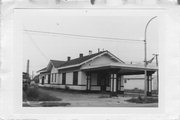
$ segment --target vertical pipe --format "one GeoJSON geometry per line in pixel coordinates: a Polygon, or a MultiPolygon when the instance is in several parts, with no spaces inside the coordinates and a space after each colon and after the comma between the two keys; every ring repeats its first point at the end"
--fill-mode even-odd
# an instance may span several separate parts
{"type": "Polygon", "coordinates": [[[144,38],[144,64],[145,70],[144,71],[145,75],[144,73],[145,82],[144,80],[144,88],[145,86],[144,90],[145,97],[147,94],[147,69],[146,71],[147,64],[147,29],[150,22],[158,16],[154,16],[154,17],[150,19],[147,23],[145,27],[144,38]]]}
{"type": "Polygon", "coordinates": [[[152,74],[150,77],[150,91],[152,94],[152,74]]]}
{"type": "MultiPolygon", "coordinates": [[[[157,68],[157,95],[159,92],[159,70],[157,68]]],[[[156,53],[156,65],[158,68],[158,55],[156,53]]]]}
{"type": "Polygon", "coordinates": [[[29,64],[30,62],[28,58],[27,63],[27,71],[26,71],[29,76],[29,64]]]}
{"type": "Polygon", "coordinates": [[[116,86],[117,82],[117,76],[118,75],[114,74],[114,92],[116,92],[116,88],[117,84],[116,86]]]}

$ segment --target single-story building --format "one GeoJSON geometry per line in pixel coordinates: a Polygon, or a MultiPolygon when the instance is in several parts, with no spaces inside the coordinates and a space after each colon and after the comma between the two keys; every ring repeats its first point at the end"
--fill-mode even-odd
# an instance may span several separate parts
{"type": "Polygon", "coordinates": [[[118,93],[123,94],[124,92],[124,83],[123,76],[126,75],[137,75],[144,74],[146,69],[147,73],[145,85],[145,90],[148,96],[149,95],[151,94],[152,86],[152,74],[156,72],[157,68],[139,66],[131,64],[127,64],[117,57],[110,52],[108,51],[100,51],[97,53],[92,54],[91,50],[90,52],[89,50],[89,55],[83,56],[83,54],[79,54],[79,58],[71,59],[71,57],[68,57],[66,61],[50,60],[49,63],[46,68],[44,68],[38,71],[39,75],[39,81],[40,79],[39,86],[52,87],[66,89],[66,88],[74,90],[100,91],[109,91],[114,94],[118,93]]]}

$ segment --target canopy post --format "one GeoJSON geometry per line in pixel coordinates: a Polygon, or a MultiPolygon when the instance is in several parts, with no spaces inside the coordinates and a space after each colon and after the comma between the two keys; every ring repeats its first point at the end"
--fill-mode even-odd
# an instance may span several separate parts
{"type": "Polygon", "coordinates": [[[118,96],[117,95],[117,79],[118,81],[117,77],[117,73],[115,72],[111,72],[110,75],[110,97],[118,96]]]}
{"type": "Polygon", "coordinates": [[[119,75],[118,78],[118,93],[120,94],[124,94],[124,79],[123,75],[119,75]]]}

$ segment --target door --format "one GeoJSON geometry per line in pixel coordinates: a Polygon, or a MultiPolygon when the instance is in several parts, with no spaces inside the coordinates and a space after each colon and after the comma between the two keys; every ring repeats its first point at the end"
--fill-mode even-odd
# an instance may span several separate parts
{"type": "Polygon", "coordinates": [[[50,73],[48,76],[48,84],[50,84],[50,73]]]}
{"type": "Polygon", "coordinates": [[[101,74],[101,91],[106,91],[106,74],[101,74]]]}
{"type": "Polygon", "coordinates": [[[44,75],[42,78],[42,86],[44,83],[44,75]]]}

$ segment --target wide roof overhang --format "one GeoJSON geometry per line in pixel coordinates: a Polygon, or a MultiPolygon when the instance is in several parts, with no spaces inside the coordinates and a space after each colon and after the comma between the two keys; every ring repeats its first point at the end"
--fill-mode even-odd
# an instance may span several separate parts
{"type": "Polygon", "coordinates": [[[115,63],[111,63],[111,64],[102,65],[98,65],[88,66],[81,68],[82,71],[110,71],[110,72],[114,70],[118,72],[118,74],[125,75],[138,75],[143,74],[145,73],[145,69],[146,70],[148,74],[152,74],[156,72],[159,69],[156,67],[146,67],[138,65],[128,64],[115,63]]]}

